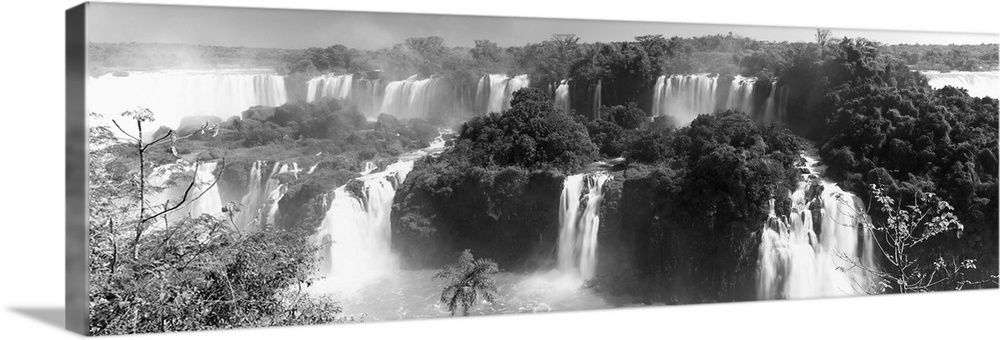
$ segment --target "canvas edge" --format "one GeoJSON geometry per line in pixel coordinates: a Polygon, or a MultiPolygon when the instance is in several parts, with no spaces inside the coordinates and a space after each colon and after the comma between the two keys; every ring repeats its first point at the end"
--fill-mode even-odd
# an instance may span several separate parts
{"type": "Polygon", "coordinates": [[[87,269],[88,256],[87,217],[87,146],[86,101],[85,88],[87,79],[86,40],[86,13],[90,3],[86,2],[66,10],[65,64],[66,70],[66,201],[65,308],[65,328],[70,331],[89,336],[88,288],[87,269]]]}

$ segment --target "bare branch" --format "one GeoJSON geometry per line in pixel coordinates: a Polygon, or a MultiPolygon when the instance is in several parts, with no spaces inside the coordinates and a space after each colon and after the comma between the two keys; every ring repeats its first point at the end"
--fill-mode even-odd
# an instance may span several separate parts
{"type": "Polygon", "coordinates": [[[116,121],[112,119],[112,121],[117,128],[124,134],[129,137],[133,139],[141,142],[142,141],[133,136],[127,132],[122,128],[120,126],[116,121]]]}
{"type": "MultiPolygon", "coordinates": [[[[191,190],[198,181],[194,180],[188,186],[185,190],[180,200],[177,204],[170,208],[166,208],[162,211],[151,216],[143,218],[140,222],[140,225],[172,211],[179,209],[183,205],[184,205],[191,190]]],[[[194,170],[196,174],[199,167],[200,166],[196,164],[196,165],[194,170]]]]}
{"type": "Polygon", "coordinates": [[[146,144],[142,149],[142,151],[144,151],[148,148],[171,136],[172,136],[173,132],[172,130],[168,130],[167,134],[159,138],[158,139],[146,144]]]}

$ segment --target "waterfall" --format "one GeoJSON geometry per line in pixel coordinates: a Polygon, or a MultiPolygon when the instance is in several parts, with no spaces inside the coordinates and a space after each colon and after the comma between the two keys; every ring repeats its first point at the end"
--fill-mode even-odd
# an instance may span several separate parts
{"type": "Polygon", "coordinates": [[[731,84],[725,109],[743,112],[749,115],[752,114],[754,106],[753,98],[754,86],[756,82],[756,79],[739,76],[735,76],[731,84]]]}
{"type": "Polygon", "coordinates": [[[656,81],[654,86],[653,99],[651,110],[650,110],[652,117],[658,117],[664,114],[662,111],[662,104],[665,91],[665,87],[667,83],[666,76],[659,76],[656,81]]]}
{"type": "MultiPolygon", "coordinates": [[[[528,75],[519,75],[512,78],[504,74],[490,74],[482,78],[480,82],[480,89],[484,86],[488,85],[488,96],[485,101],[485,113],[500,112],[509,108],[513,93],[520,89],[530,85],[530,80],[528,75]]],[[[477,98],[477,104],[481,100],[477,98]]],[[[484,92],[479,92],[479,94],[484,94],[484,92]]]]}
{"type": "Polygon", "coordinates": [[[978,72],[961,72],[955,71],[943,73],[932,71],[922,71],[921,74],[928,78],[928,84],[935,89],[939,89],[945,86],[952,86],[967,89],[970,96],[979,97],[985,97],[1000,98],[1000,71],[978,72]]]}
{"type": "Polygon", "coordinates": [[[218,185],[213,185],[216,181],[213,173],[217,166],[217,162],[208,162],[199,164],[195,172],[195,164],[182,160],[178,162],[157,167],[152,171],[147,180],[150,185],[160,187],[165,187],[163,191],[151,195],[148,199],[155,211],[161,211],[166,207],[172,207],[184,196],[184,192],[193,181],[194,185],[188,194],[186,203],[167,215],[174,216],[180,216],[189,215],[194,217],[206,214],[216,216],[222,212],[222,201],[218,185]]]}
{"type": "Polygon", "coordinates": [[[777,108],[775,102],[776,93],[778,92],[777,81],[772,81],[770,89],[769,88],[770,93],[765,103],[763,122],[765,124],[777,122],[777,108]]]}
{"type": "Polygon", "coordinates": [[[231,116],[238,115],[249,107],[258,105],[271,106],[279,106],[288,101],[283,77],[264,70],[219,70],[205,71],[175,70],[158,72],[132,72],[127,76],[116,76],[112,74],[89,78],[87,96],[88,112],[96,112],[102,114],[108,119],[119,119],[118,113],[142,107],[150,109],[154,114],[155,124],[177,129],[182,118],[188,116],[214,116],[225,120],[231,116]]]}
{"type": "Polygon", "coordinates": [[[555,90],[554,105],[558,111],[569,114],[570,110],[570,102],[568,80],[562,80],[555,90]]]}
{"type": "Polygon", "coordinates": [[[417,75],[413,75],[405,80],[391,82],[386,85],[381,105],[381,113],[387,113],[398,117],[413,118],[427,118],[433,101],[434,87],[438,83],[438,78],[430,78],[419,80],[417,75]]]}
{"type": "Polygon", "coordinates": [[[395,261],[390,251],[391,239],[390,213],[396,188],[413,168],[413,160],[407,160],[389,165],[384,171],[365,175],[353,180],[360,184],[360,192],[353,192],[348,188],[352,183],[334,189],[334,197],[322,222],[319,234],[314,239],[323,247],[320,274],[329,278],[332,286],[348,291],[360,288],[363,284],[383,276],[395,268],[395,261]]]}
{"type": "Polygon", "coordinates": [[[600,118],[600,110],[602,103],[601,104],[602,92],[602,83],[600,79],[599,79],[596,84],[594,88],[593,96],[592,109],[592,119],[596,120],[600,118]]]}
{"type": "Polygon", "coordinates": [[[509,106],[509,99],[511,98],[505,96],[505,91],[507,83],[510,79],[504,74],[492,74],[487,76],[490,91],[487,103],[487,113],[497,112],[501,112],[505,109],[504,105],[505,101],[509,106]]]}
{"type": "Polygon", "coordinates": [[[307,81],[307,102],[313,102],[318,99],[325,98],[329,98],[344,99],[349,97],[351,93],[351,89],[353,85],[353,74],[340,75],[329,74],[313,78],[307,81]]]}
{"type": "Polygon", "coordinates": [[[869,220],[860,198],[829,182],[813,182],[807,178],[817,176],[814,168],[816,161],[812,157],[806,156],[810,172],[792,195],[792,213],[785,218],[780,218],[774,214],[772,202],[772,213],[763,229],[758,262],[758,299],[791,299],[859,295],[871,284],[873,279],[867,271],[853,267],[843,256],[869,268],[877,268],[875,252],[877,246],[872,234],[857,226],[869,220]]]}
{"type": "Polygon", "coordinates": [[[361,175],[366,175],[378,169],[375,163],[370,161],[365,161],[363,171],[360,172],[361,175]]]}
{"type": "Polygon", "coordinates": [[[711,113],[716,110],[718,80],[718,76],[705,74],[685,75],[662,76],[658,78],[654,90],[654,100],[651,112],[656,116],[666,115],[674,117],[679,124],[684,125],[688,124],[700,114],[711,113]]]}
{"type": "Polygon", "coordinates": [[[268,161],[257,161],[252,165],[247,194],[241,199],[240,210],[232,219],[241,230],[259,228],[267,224],[273,224],[278,210],[278,203],[285,193],[286,187],[279,181],[278,176],[283,173],[289,173],[296,177],[301,170],[296,163],[286,164],[274,163],[266,178],[264,176],[268,161]]]}
{"type": "Polygon", "coordinates": [[[559,271],[578,276],[583,280],[589,280],[595,275],[598,234],[600,222],[600,209],[604,192],[604,186],[612,177],[609,173],[603,172],[571,175],[565,179],[560,202],[560,228],[557,258],[559,271]]]}
{"type": "Polygon", "coordinates": [[[475,111],[477,114],[484,113],[488,113],[489,88],[488,77],[484,76],[485,77],[480,78],[475,95],[475,111]]]}

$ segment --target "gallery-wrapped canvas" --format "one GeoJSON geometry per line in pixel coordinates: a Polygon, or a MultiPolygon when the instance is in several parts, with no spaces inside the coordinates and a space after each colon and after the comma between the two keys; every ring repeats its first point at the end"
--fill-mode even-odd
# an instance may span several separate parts
{"type": "Polygon", "coordinates": [[[525,313],[762,300],[800,299],[998,288],[998,35],[803,28],[97,3],[87,3],[67,11],[67,327],[88,336],[525,313]]]}

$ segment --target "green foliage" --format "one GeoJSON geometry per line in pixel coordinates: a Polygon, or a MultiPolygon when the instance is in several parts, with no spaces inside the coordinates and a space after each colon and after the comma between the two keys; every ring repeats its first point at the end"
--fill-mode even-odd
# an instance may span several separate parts
{"type": "Polygon", "coordinates": [[[470,250],[465,249],[460,256],[457,263],[448,266],[434,275],[434,279],[443,279],[448,281],[442,291],[440,301],[446,304],[453,317],[460,309],[463,316],[468,316],[470,312],[478,301],[484,300],[492,304],[498,300],[498,287],[492,276],[499,272],[497,264],[489,259],[475,259],[470,250]]]}

